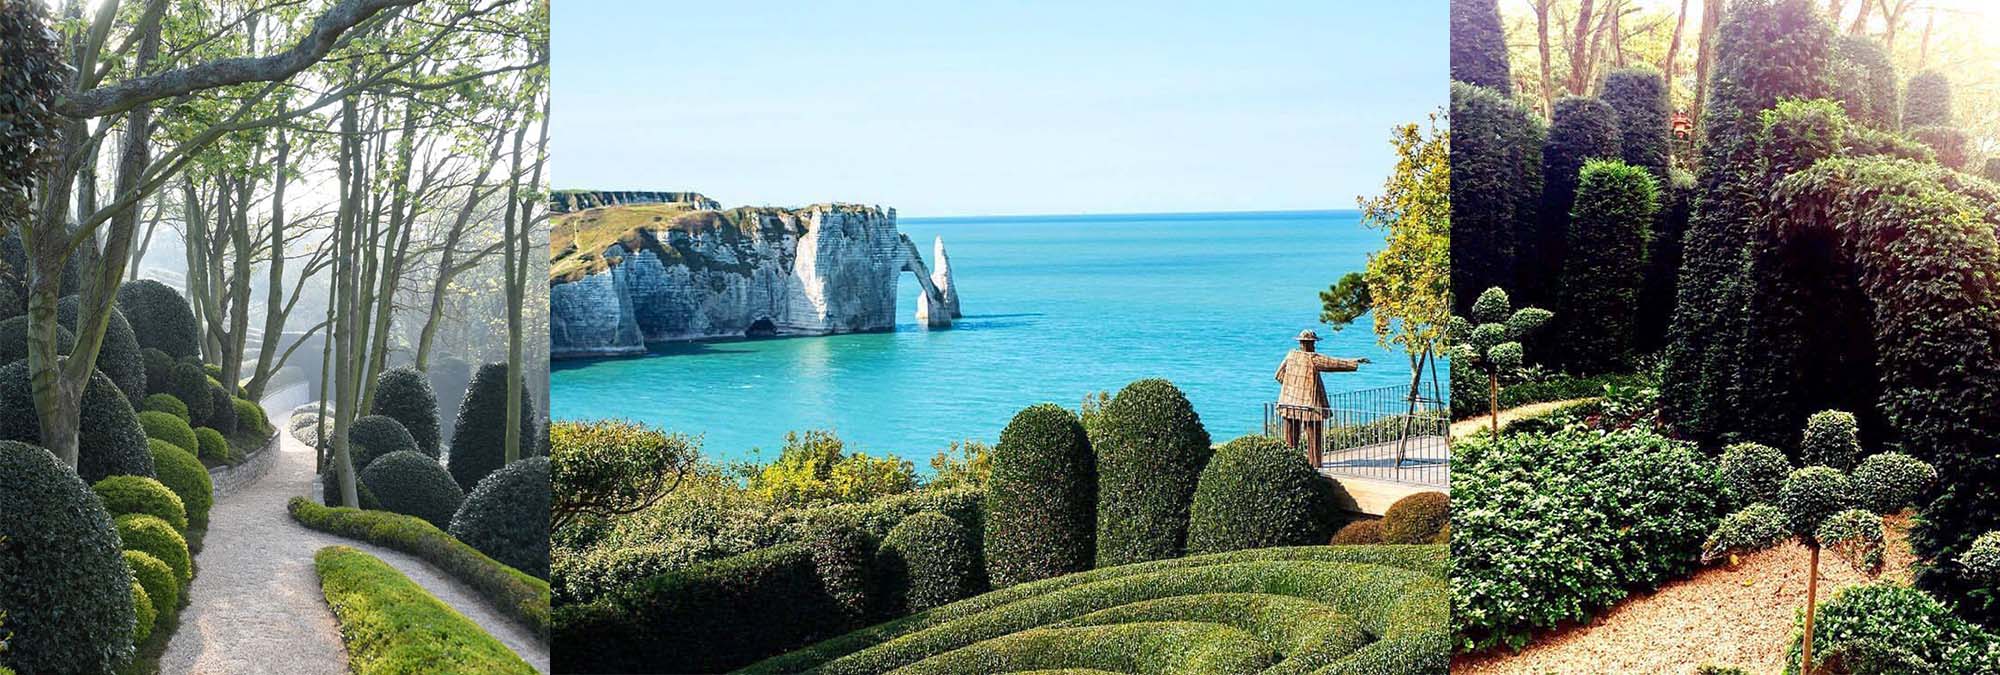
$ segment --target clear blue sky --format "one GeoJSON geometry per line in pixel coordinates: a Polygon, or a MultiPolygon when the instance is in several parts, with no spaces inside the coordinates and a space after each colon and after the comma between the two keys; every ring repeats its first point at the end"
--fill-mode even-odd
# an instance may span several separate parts
{"type": "Polygon", "coordinates": [[[1393,162],[1388,143],[1391,125],[1419,119],[1448,102],[1447,0],[1331,0],[1204,2],[681,2],[568,0],[553,3],[552,183],[557,188],[696,190],[730,205],[790,205],[834,201],[882,204],[910,216],[1353,208],[1355,195],[1376,192],[1393,162]]]}

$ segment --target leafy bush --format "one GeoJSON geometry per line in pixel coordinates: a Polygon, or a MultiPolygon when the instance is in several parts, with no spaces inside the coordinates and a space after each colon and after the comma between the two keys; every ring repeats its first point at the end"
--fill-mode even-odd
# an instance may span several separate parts
{"type": "Polygon", "coordinates": [[[125,514],[114,519],[116,529],[124,549],[142,551],[166,563],[183,585],[192,580],[192,559],[185,540],[169,523],[156,517],[143,514],[125,514]]]}
{"type": "Polygon", "coordinates": [[[1496,90],[1455,81],[1451,87],[1450,121],[1456,132],[1450,149],[1451,255],[1451,287],[1458,315],[1468,312],[1474,297],[1483,289],[1515,284],[1519,239],[1535,233],[1536,213],[1541,197],[1541,150],[1547,130],[1539,115],[1506,96],[1504,82],[1496,90]]]}
{"type": "Polygon", "coordinates": [[[9,648],[0,654],[0,664],[25,673],[58,672],[111,672],[133,656],[130,634],[134,621],[130,573],[120,556],[121,544],[110,516],[79,477],[43,448],[16,442],[0,442],[0,537],[0,614],[5,614],[9,648]]]}
{"type": "Polygon", "coordinates": [[[145,588],[153,606],[163,614],[179,607],[182,589],[181,582],[176,578],[172,569],[165,563],[143,551],[127,550],[122,552],[125,562],[135,581],[145,588]]]}
{"type": "Polygon", "coordinates": [[[886,601],[900,613],[913,613],[951,602],[966,596],[972,590],[974,569],[972,551],[965,528],[956,521],[941,514],[926,512],[910,516],[893,528],[883,540],[877,554],[877,566],[886,590],[886,601]]]}
{"type": "Polygon", "coordinates": [[[1199,477],[1212,453],[1210,437],[1180,389],[1164,379],[1145,379],[1128,384],[1103,409],[1102,427],[1093,431],[1090,440],[1096,455],[1098,482],[1096,564],[1101,567],[1181,556],[1185,549],[1190,509],[1199,477]]]}
{"type": "Polygon", "coordinates": [[[549,634],[550,594],[548,583],[499,563],[419,518],[381,511],[365,511],[351,508],[321,506],[301,497],[295,497],[288,502],[288,511],[295,520],[311,529],[369,542],[420,558],[444,571],[473,589],[497,610],[545,637],[549,634]]]}
{"type": "Polygon", "coordinates": [[[1828,410],[1813,414],[1808,418],[1800,448],[1803,463],[1809,466],[1825,466],[1844,471],[1852,469],[1860,454],[1860,446],[1858,424],[1854,415],[1843,411],[1828,410]]]}
{"type": "Polygon", "coordinates": [[[1362,519],[1353,521],[1345,525],[1333,535],[1330,541],[1330,545],[1365,545],[1382,543],[1382,525],[1379,519],[1362,519]]]}
{"type": "Polygon", "coordinates": [[[226,440],[220,432],[214,429],[206,427],[201,427],[194,430],[199,445],[198,458],[219,463],[232,461],[231,450],[226,440]]]}
{"type": "Polygon", "coordinates": [[[206,374],[198,364],[188,362],[176,363],[169,371],[165,382],[155,387],[156,391],[170,395],[179,400],[187,407],[191,424],[205,424],[213,414],[213,400],[210,393],[210,381],[206,374]]]}
{"type": "Polygon", "coordinates": [[[135,617],[131,638],[134,645],[142,644],[151,634],[154,624],[157,620],[159,610],[155,609],[154,604],[144,587],[134,580],[130,585],[130,590],[135,617]]]}
{"type": "Polygon", "coordinates": [[[1702,561],[1711,562],[1731,554],[1756,551],[1778,545],[1792,536],[1782,510],[1769,503],[1757,502],[1724,518],[1702,547],[1702,561]]]}
{"type": "Polygon", "coordinates": [[[421,371],[406,366],[386,370],[378,375],[370,414],[390,417],[399,422],[412,438],[418,451],[435,458],[440,456],[440,427],[437,398],[426,375],[421,371]]]}
{"type": "Polygon", "coordinates": [[[421,518],[442,529],[449,528],[453,516],[464,501],[465,495],[437,461],[414,451],[406,450],[382,455],[358,474],[385,510],[421,518]]]}
{"type": "Polygon", "coordinates": [[[157,517],[173,526],[176,532],[184,534],[189,524],[185,507],[178,496],[154,478],[134,476],[110,476],[91,486],[107,510],[113,517],[129,514],[143,514],[157,517]]]}
{"type": "MultiPolygon", "coordinates": [[[[1887,583],[1844,588],[1819,607],[1814,627],[1814,672],[1841,672],[1853,675],[1901,675],[1911,673],[1973,673],[2000,672],[2000,639],[1953,615],[1947,607],[1920,591],[1887,583]]],[[[1787,658],[1787,674],[1796,675],[1801,658],[1803,628],[1795,630],[1787,658]]]]}
{"type": "Polygon", "coordinates": [[[1094,554],[1096,481],[1094,456],[1080,420],[1066,409],[1044,403],[1019,411],[1005,428],[992,455],[992,471],[986,496],[983,545],[987,572],[996,588],[1090,569],[1094,554]]]}
{"type": "Polygon", "coordinates": [[[1920,495],[1937,480],[1936,470],[1925,462],[1905,454],[1894,452],[1885,452],[1869,456],[1851,473],[1850,479],[1861,505],[1878,513],[1894,513],[1915,504],[1920,495]]]}
{"type": "Polygon", "coordinates": [[[190,524],[202,525],[207,523],[208,515],[213,503],[213,490],[212,481],[206,469],[193,454],[169,443],[155,439],[149,441],[149,453],[157,469],[157,479],[179,497],[186,510],[190,524]]]}
{"type": "Polygon", "coordinates": [[[886,601],[882,596],[883,583],[875,569],[874,560],[879,544],[878,540],[855,525],[844,521],[831,521],[811,534],[805,541],[813,559],[816,572],[829,596],[842,608],[846,619],[857,623],[880,609],[887,612],[886,601]]]}
{"type": "Polygon", "coordinates": [[[1785,514],[1787,527],[1795,534],[1812,542],[1821,524],[1830,516],[1853,507],[1856,503],[1853,491],[1847,476],[1829,467],[1813,466],[1793,471],[1781,488],[1777,504],[1785,514]]]}
{"type": "Polygon", "coordinates": [[[2000,581],[2000,532],[1988,532],[1979,536],[1956,560],[1972,578],[1985,580],[1989,582],[2000,581]]]}
{"type": "Polygon", "coordinates": [[[535,457],[517,461],[489,474],[468,494],[450,522],[450,534],[503,563],[539,578],[547,579],[550,565],[549,525],[551,494],[549,458],[535,457]]]}
{"type": "Polygon", "coordinates": [[[1900,115],[1895,67],[1880,42],[1870,36],[1848,35],[1837,39],[1834,46],[1834,59],[1830,66],[1832,74],[1833,97],[1841,103],[1849,117],[1874,129],[1889,130],[1897,128],[1900,115]]]}
{"type": "Polygon", "coordinates": [[[1949,79],[1940,72],[1927,70],[1912,76],[1907,84],[1903,125],[1907,128],[1930,126],[1948,126],[1953,124],[1952,93],[1949,79]]]}
{"type": "Polygon", "coordinates": [[[862,502],[914,489],[916,482],[913,465],[909,461],[891,457],[877,458],[861,453],[846,453],[843,442],[830,431],[809,430],[803,433],[789,432],[779,457],[750,480],[750,489],[780,506],[804,506],[833,502],[862,502]]]}
{"type": "Polygon", "coordinates": [[[1337,512],[1332,483],[1309,465],[1302,453],[1269,436],[1244,436],[1223,445],[1202,471],[1191,508],[1187,548],[1192,555],[1243,549],[1316,544],[1328,541],[1337,512]]]}
{"type": "Polygon", "coordinates": [[[207,419],[200,424],[227,433],[233,433],[238,430],[238,423],[232,395],[223,387],[211,381],[209,388],[210,406],[211,413],[207,419]]]}
{"type": "MultiPolygon", "coordinates": [[[[136,405],[147,395],[146,366],[133,330],[123,313],[115,306],[109,308],[106,327],[100,341],[99,351],[93,366],[108,377],[126,397],[129,403],[136,405]]],[[[81,299],[77,296],[71,295],[61,299],[58,304],[57,320],[60,326],[75,332],[81,299]]]]}
{"type": "MultiPolygon", "coordinates": [[[[80,401],[77,472],[84,480],[93,482],[112,475],[155,476],[155,468],[146,451],[146,436],[129,403],[113,383],[100,372],[93,372],[80,401]]],[[[24,359],[0,368],[0,412],[0,439],[32,443],[40,440],[40,421],[35,411],[27,364],[24,359]]]]}
{"type": "Polygon", "coordinates": [[[1792,469],[1789,459],[1780,450],[1757,443],[1736,443],[1725,448],[1719,462],[1718,476],[1730,497],[1730,503],[1741,505],[1760,503],[1776,503],[1780,488],[1792,469]]]}
{"type": "Polygon", "coordinates": [[[1732,666],[1722,666],[1711,664],[1704,664],[1696,669],[1695,675],[1755,675],[1750,671],[1742,667],[1732,666]]]}
{"type": "MultiPolygon", "coordinates": [[[[149,397],[162,391],[168,381],[171,370],[177,361],[174,357],[158,349],[152,348],[141,348],[140,352],[142,361],[145,367],[149,397]]],[[[184,404],[180,407],[185,408],[184,404]]]]}
{"type": "Polygon", "coordinates": [[[240,398],[232,398],[231,403],[237,423],[236,428],[237,433],[254,435],[261,438],[270,434],[273,430],[262,407],[255,402],[240,398]]]}
{"type": "Polygon", "coordinates": [[[358,675],[419,672],[445,665],[465,672],[534,674],[538,672],[502,643],[385,562],[366,553],[344,546],[332,546],[321,549],[314,558],[321,588],[340,625],[351,670],[358,675]]]}
{"type": "MultiPolygon", "coordinates": [[[[1615,160],[1586,161],[1577,180],[1577,194],[1567,239],[1556,316],[1561,346],[1544,351],[1572,372],[1595,373],[1626,369],[1630,363],[1644,269],[1643,264],[1647,234],[1659,210],[1659,188],[1648,169],[1615,160]]],[[[1662,138],[1660,163],[1664,172],[1664,142],[1662,138]]]]}
{"type": "Polygon", "coordinates": [[[158,349],[175,358],[199,357],[200,343],[193,313],[187,301],[176,291],[164,284],[149,278],[121,283],[117,293],[117,306],[130,322],[148,327],[145,332],[136,336],[141,347],[158,349]]]}
{"type": "Polygon", "coordinates": [[[1859,570],[1872,573],[1880,569],[1883,562],[1883,524],[1879,515],[1860,509],[1849,509],[1833,515],[1823,521],[1814,536],[1820,545],[1859,570]]]}
{"type": "Polygon", "coordinates": [[[1450,80],[1493,89],[1503,93],[1510,91],[1512,86],[1508,52],[1500,13],[1494,0],[1456,0],[1450,4],[1450,80]]]}
{"type": "Polygon", "coordinates": [[[136,417],[147,438],[166,441],[189,452],[198,452],[200,446],[196,433],[185,420],[168,412],[150,410],[137,413],[136,417]]]}
{"type": "Polygon", "coordinates": [[[1692,447],[1646,431],[1632,430],[1601,434],[1577,429],[1545,434],[1479,435],[1453,445],[1451,555],[1454,567],[1453,616],[1464,649],[1475,650],[1500,645],[1520,648],[1537,632],[1570,621],[1581,621],[1635,591],[1653,587],[1694,569],[1701,545],[1718,522],[1720,485],[1706,459],[1692,447]]]}
{"type": "Polygon", "coordinates": [[[410,451],[422,453],[414,438],[398,420],[387,416],[378,414],[360,417],[352,421],[348,429],[349,453],[352,466],[358,471],[364,470],[377,458],[395,452],[410,451]]]}
{"type": "Polygon", "coordinates": [[[1389,507],[1380,521],[1383,544],[1430,544],[1450,522],[1450,496],[1443,492],[1421,492],[1400,499],[1389,507]]]}
{"type": "MultiPolygon", "coordinates": [[[[480,367],[467,387],[455,421],[448,469],[461,488],[470,489],[488,473],[499,468],[505,461],[506,363],[489,363],[480,367]]],[[[532,454],[537,418],[532,401],[525,388],[521,391],[519,430],[522,458],[532,454]]]]}
{"type": "Polygon", "coordinates": [[[169,414],[181,420],[184,426],[189,426],[190,414],[188,407],[177,398],[169,394],[151,394],[144,399],[140,408],[141,413],[146,412],[159,412],[169,414]]]}

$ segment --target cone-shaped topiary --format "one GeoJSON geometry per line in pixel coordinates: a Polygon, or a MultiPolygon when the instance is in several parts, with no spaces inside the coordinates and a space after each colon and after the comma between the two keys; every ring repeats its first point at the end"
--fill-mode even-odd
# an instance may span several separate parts
{"type": "Polygon", "coordinates": [[[983,547],[988,576],[997,588],[1091,569],[1094,556],[1096,484],[1095,457],[1078,416],[1059,406],[1043,403],[1018,412],[1001,434],[999,443],[991,453],[991,472],[984,498],[983,547]]]}
{"type": "Polygon", "coordinates": [[[157,469],[157,479],[181,499],[191,524],[205,524],[213,501],[212,481],[206,469],[193,454],[165,441],[150,439],[149,444],[149,454],[157,469]]]}
{"type": "Polygon", "coordinates": [[[415,440],[400,422],[390,417],[378,414],[359,417],[350,424],[348,434],[350,458],[357,471],[364,469],[375,459],[392,452],[407,451],[420,451],[415,440]]]}
{"type": "Polygon", "coordinates": [[[190,412],[186,404],[170,394],[161,393],[148,395],[141,403],[139,410],[143,412],[150,411],[170,414],[181,420],[184,425],[191,425],[191,419],[190,412]]]}
{"type": "Polygon", "coordinates": [[[906,517],[888,532],[878,552],[877,567],[882,576],[888,604],[900,614],[913,613],[952,602],[971,594],[973,590],[973,553],[967,531],[959,522],[938,512],[927,511],[906,517]]]}
{"type": "Polygon", "coordinates": [[[213,400],[210,394],[210,380],[200,366],[191,362],[182,362],[174,365],[168,372],[167,380],[161,385],[156,385],[156,391],[168,394],[181,401],[187,407],[191,424],[205,424],[213,413],[213,400]]]}
{"type": "Polygon", "coordinates": [[[130,636],[135,612],[129,587],[132,577],[122,558],[120,541],[109,514],[78,476],[43,448],[17,442],[0,441],[0,522],[0,612],[5,612],[9,648],[0,654],[0,665],[24,673],[112,672],[130,659],[133,651],[130,636]]]}
{"type": "Polygon", "coordinates": [[[1452,84],[1450,118],[1454,132],[1450,149],[1451,235],[1451,283],[1455,312],[1466,313],[1477,294],[1485,288],[1515,285],[1518,254],[1523,247],[1519,239],[1535,233],[1542,186],[1541,158],[1547,130],[1539,115],[1497,91],[1464,83],[1452,84]]]}
{"type": "Polygon", "coordinates": [[[152,600],[154,607],[164,612],[174,608],[178,608],[182,589],[180,583],[174,576],[172,569],[165,563],[143,551],[127,550],[122,552],[127,566],[138,583],[146,588],[148,595],[152,600]]]}
{"type": "Polygon", "coordinates": [[[120,284],[117,295],[117,305],[130,323],[147,327],[146,331],[136,337],[141,347],[158,349],[177,359],[200,356],[200,344],[194,316],[189,304],[181,294],[164,284],[150,279],[143,279],[120,284]]]}
{"type": "MultiPolygon", "coordinates": [[[[134,332],[123,313],[114,306],[109,308],[106,327],[94,365],[97,370],[106,374],[126,396],[129,402],[135,405],[143,399],[148,392],[146,365],[134,332]]],[[[71,331],[75,331],[81,299],[72,295],[61,299],[58,305],[58,323],[71,331]]]]}
{"type": "Polygon", "coordinates": [[[1244,436],[1221,446],[1202,472],[1191,508],[1186,550],[1192,555],[1244,549],[1318,544],[1328,540],[1335,511],[1331,483],[1311,467],[1301,453],[1268,436],[1244,436]]]}
{"type": "MultiPolygon", "coordinates": [[[[30,324],[28,315],[19,315],[0,322],[0,363],[10,363],[27,357],[27,345],[28,329],[30,324]]],[[[73,332],[59,324],[56,329],[56,343],[60,355],[68,355],[73,347],[74,337],[73,332]]]]}
{"type": "Polygon", "coordinates": [[[1852,508],[1857,504],[1849,478],[1838,470],[1823,466],[1811,466],[1794,471],[1787,479],[1780,490],[1778,505],[1785,515],[1787,527],[1796,535],[1814,543],[1819,526],[1833,514],[1852,508]]]}
{"type": "Polygon", "coordinates": [[[1450,497],[1444,492],[1421,492],[1403,498],[1392,504],[1385,512],[1381,522],[1382,542],[1388,544],[1422,544],[1432,542],[1450,522],[1450,497]]]}
{"type": "Polygon", "coordinates": [[[163,484],[154,478],[134,476],[111,476],[100,481],[91,487],[107,509],[114,517],[130,514],[142,514],[155,516],[169,523],[178,532],[184,534],[189,526],[185,507],[179,497],[163,484]]]}
{"type": "Polygon", "coordinates": [[[167,412],[153,411],[138,412],[136,416],[147,438],[167,441],[190,452],[199,452],[199,441],[193,428],[184,420],[167,412]]]}
{"type": "MultiPolygon", "coordinates": [[[[455,422],[448,469],[461,487],[469,489],[488,473],[500,467],[504,462],[505,447],[506,379],[507,367],[505,363],[489,363],[480,367],[467,388],[455,422]]],[[[530,456],[537,445],[534,435],[536,417],[532,399],[523,388],[521,393],[520,444],[522,457],[530,456]]]]}
{"type": "Polygon", "coordinates": [[[1789,460],[1782,451],[1758,443],[1738,443],[1726,447],[1719,462],[1718,475],[1730,497],[1729,503],[1744,506],[1755,503],[1776,503],[1780,489],[1793,468],[1789,460]]]}
{"type": "Polygon", "coordinates": [[[1658,212],[1658,189],[1649,170],[1617,160],[1593,160],[1582,167],[1563,269],[1557,318],[1559,339],[1542,353],[1572,372],[1588,374],[1625,370],[1632,356],[1639,296],[1644,280],[1643,262],[1648,231],[1658,212]]]}
{"type": "Polygon", "coordinates": [[[1554,301],[1561,277],[1566,253],[1565,249],[1581,169],[1588,160],[1622,157],[1622,138],[1618,128],[1616,112],[1605,102],[1594,98],[1566,97],[1556,102],[1542,156],[1543,198],[1538,212],[1540,220],[1534,232],[1523,240],[1518,262],[1519,301],[1538,304],[1554,301]]]}
{"type": "Polygon", "coordinates": [[[1903,122],[1905,128],[1915,128],[1929,126],[1949,126],[1954,123],[1950,80],[1940,72],[1927,70],[1914,75],[1907,84],[1903,122]]]}
{"type": "Polygon", "coordinates": [[[198,442],[197,458],[213,462],[228,462],[231,458],[231,450],[224,436],[217,430],[206,427],[200,427],[193,430],[198,442]]]}
{"type": "Polygon", "coordinates": [[[192,580],[192,561],[185,539],[167,522],[156,517],[143,514],[125,514],[114,519],[116,529],[124,549],[143,551],[167,564],[183,585],[192,580]]]}
{"type": "Polygon", "coordinates": [[[534,457],[517,461],[489,474],[469,493],[451,519],[449,534],[502,563],[539,578],[547,579],[549,574],[551,486],[549,458],[534,457]]]}
{"type": "Polygon", "coordinates": [[[437,398],[425,374],[411,367],[404,366],[383,371],[377,378],[370,414],[390,417],[401,423],[415,442],[415,449],[434,458],[440,457],[440,427],[437,398]]]}
{"type": "Polygon", "coordinates": [[[1808,418],[1800,448],[1802,462],[1807,465],[1826,466],[1845,471],[1853,467],[1860,453],[1860,445],[1857,420],[1850,412],[1828,410],[1813,414],[1808,418]]]}
{"type": "Polygon", "coordinates": [[[1850,479],[1861,505],[1877,513],[1891,514],[1916,504],[1919,497],[1935,483],[1938,474],[1931,465],[1906,454],[1894,452],[1884,452],[1867,457],[1851,472],[1850,479]]]}
{"type": "MultiPolygon", "coordinates": [[[[156,476],[153,462],[147,451],[147,438],[129,402],[113,382],[100,371],[92,373],[80,402],[77,472],[83,480],[94,482],[110,475],[156,476]]],[[[0,369],[0,418],[0,439],[35,443],[40,437],[40,421],[35,411],[27,364],[23,359],[0,369]]]]}
{"type": "Polygon", "coordinates": [[[1183,393],[1166,379],[1143,379],[1127,385],[1102,409],[1101,419],[1090,440],[1096,454],[1098,479],[1096,565],[1105,567],[1181,556],[1185,550],[1189,513],[1198,480],[1213,451],[1209,435],[1183,393]]]}
{"type": "Polygon", "coordinates": [[[421,518],[443,530],[449,530],[452,518],[464,501],[464,494],[437,461],[414,451],[391,452],[377,458],[358,474],[385,510],[421,518]]]}
{"type": "Polygon", "coordinates": [[[1452,80],[1490,88],[1506,93],[1512,91],[1509,56],[1499,11],[1496,0],[1450,0],[1450,74],[1452,80]]]}

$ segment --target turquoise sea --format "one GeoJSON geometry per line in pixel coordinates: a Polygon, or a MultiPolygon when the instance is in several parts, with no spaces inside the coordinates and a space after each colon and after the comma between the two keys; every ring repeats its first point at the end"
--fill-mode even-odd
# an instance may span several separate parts
{"type": "Polygon", "coordinates": [[[1382,246],[1382,233],[1363,226],[1354,211],[1309,211],[900,219],[900,227],[928,254],[933,236],[944,236],[965,317],[951,330],[927,331],[914,321],[917,286],[907,274],[900,283],[902,320],[895,332],[723,342],[655,344],[649,357],[558,361],[552,367],[552,412],[557,419],[624,417],[703,437],[703,454],[712,461],[773,460],[788,430],[833,429],[853,449],[908,458],[923,472],[931,455],[957,439],[993,442],[1015,411],[1032,404],[1052,401],[1074,410],[1087,393],[1116,390],[1136,378],[1165,377],[1184,389],[1217,442],[1260,429],[1262,404],[1276,397],[1275,369],[1301,328],[1319,331],[1321,353],[1374,359],[1359,372],[1325,375],[1330,392],[1408,384],[1407,357],[1379,346],[1366,318],[1338,334],[1317,322],[1320,289],[1365,265],[1366,254],[1382,246]]]}

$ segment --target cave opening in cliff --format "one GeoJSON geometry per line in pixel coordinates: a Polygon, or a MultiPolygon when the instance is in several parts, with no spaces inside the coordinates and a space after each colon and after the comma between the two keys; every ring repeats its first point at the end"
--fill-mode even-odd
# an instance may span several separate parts
{"type": "Polygon", "coordinates": [[[745,331],[745,338],[775,337],[776,333],[776,328],[774,322],[768,317],[755,320],[745,331]]]}

